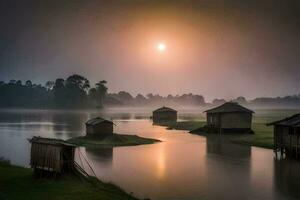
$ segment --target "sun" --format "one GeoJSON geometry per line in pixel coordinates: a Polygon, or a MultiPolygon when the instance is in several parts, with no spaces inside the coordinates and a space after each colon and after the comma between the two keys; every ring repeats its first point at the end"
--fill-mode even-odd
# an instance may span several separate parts
{"type": "Polygon", "coordinates": [[[157,45],[157,50],[160,52],[164,52],[165,51],[167,47],[165,43],[163,42],[159,42],[157,45]]]}

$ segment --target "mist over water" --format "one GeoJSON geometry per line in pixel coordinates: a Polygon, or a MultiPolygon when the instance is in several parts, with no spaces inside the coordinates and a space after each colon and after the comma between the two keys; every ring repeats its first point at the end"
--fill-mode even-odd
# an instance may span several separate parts
{"type": "MultiPolygon", "coordinates": [[[[239,145],[230,143],[224,138],[214,135],[207,137],[189,134],[187,131],[169,130],[165,127],[153,125],[150,119],[151,109],[126,108],[121,109],[107,109],[103,112],[99,111],[20,110],[0,110],[0,156],[10,160],[13,165],[29,166],[30,145],[27,139],[34,136],[51,137],[65,139],[85,134],[84,122],[88,119],[97,116],[102,116],[113,120],[116,125],[115,132],[122,134],[134,134],[144,137],[159,139],[163,142],[157,144],[99,149],[81,148],[76,149],[76,160],[80,163],[78,156],[80,151],[81,156],[87,159],[97,177],[105,181],[112,182],[129,192],[141,198],[162,199],[250,199],[298,199],[300,194],[296,184],[300,178],[299,171],[300,167],[299,163],[288,160],[275,160],[272,150],[239,145]]],[[[274,116],[283,117],[281,113],[288,115],[299,111],[290,109],[285,112],[273,110],[256,110],[254,122],[274,120],[274,116]]],[[[204,120],[204,115],[196,110],[180,110],[179,120],[204,120]]],[[[92,175],[94,175],[85,161],[82,166],[92,175]]]]}
{"type": "MultiPolygon", "coordinates": [[[[86,134],[85,122],[95,116],[114,121],[114,132],[156,139],[162,142],[146,145],[98,148],[76,147],[75,159],[90,175],[107,182],[111,182],[140,199],[167,200],[226,200],[289,200],[300,199],[300,163],[294,160],[275,159],[273,150],[237,144],[241,142],[270,148],[274,139],[270,127],[265,128],[267,123],[300,113],[300,25],[300,0],[294,0],[201,0],[193,1],[179,0],[175,1],[157,0],[84,0],[36,1],[0,0],[0,160],[7,160],[14,165],[30,167],[30,138],[36,136],[66,140],[86,134]],[[176,126],[202,126],[206,120],[205,111],[229,101],[235,102],[254,111],[251,127],[258,135],[237,135],[246,141],[233,141],[225,134],[195,135],[183,130],[171,130],[172,127],[154,125],[151,119],[152,111],[166,105],[178,111],[178,122],[176,126]]],[[[45,191],[38,188],[39,193],[45,191]]]]}

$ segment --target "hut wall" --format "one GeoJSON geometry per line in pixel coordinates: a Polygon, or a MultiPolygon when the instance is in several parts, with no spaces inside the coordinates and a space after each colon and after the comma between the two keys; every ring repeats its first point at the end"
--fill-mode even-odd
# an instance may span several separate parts
{"type": "Polygon", "coordinates": [[[207,125],[210,126],[218,128],[220,127],[221,120],[220,119],[220,114],[218,113],[207,113],[207,125]]]}
{"type": "Polygon", "coordinates": [[[287,154],[287,156],[300,158],[300,129],[298,128],[291,127],[287,126],[275,125],[274,128],[274,149],[283,153],[283,152],[287,154]]]}
{"type": "Polygon", "coordinates": [[[251,129],[252,119],[252,114],[248,113],[223,113],[221,116],[221,128],[226,129],[251,129]]]}
{"type": "Polygon", "coordinates": [[[284,145],[283,146],[289,145],[290,141],[289,136],[289,127],[281,126],[277,125],[275,126],[274,127],[274,139],[276,142],[278,146],[284,145]]]}
{"type": "Polygon", "coordinates": [[[97,135],[112,134],[113,132],[113,123],[105,122],[95,125],[87,125],[86,127],[86,131],[88,135],[97,135]]]}
{"type": "Polygon", "coordinates": [[[61,161],[61,166],[63,171],[69,171],[74,169],[74,162],[75,148],[66,146],[64,147],[63,147],[61,155],[62,160],[61,161]]]}
{"type": "Polygon", "coordinates": [[[40,169],[44,170],[51,171],[61,172],[62,168],[61,167],[61,147],[59,146],[48,145],[46,144],[33,143],[31,147],[31,166],[36,169],[40,169]]]}
{"type": "Polygon", "coordinates": [[[154,122],[167,121],[177,121],[177,113],[175,112],[153,112],[153,120],[154,122]]]}
{"type": "Polygon", "coordinates": [[[207,113],[206,118],[207,116],[207,120],[205,121],[207,121],[207,125],[210,126],[212,126],[212,114],[211,113],[207,113]]]}

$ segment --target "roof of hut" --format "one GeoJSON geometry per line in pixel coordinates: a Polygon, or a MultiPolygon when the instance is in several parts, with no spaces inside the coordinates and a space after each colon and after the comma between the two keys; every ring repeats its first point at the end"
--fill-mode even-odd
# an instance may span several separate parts
{"type": "Polygon", "coordinates": [[[242,106],[235,102],[227,102],[217,107],[204,111],[204,112],[209,113],[225,113],[238,112],[242,112],[253,113],[255,112],[242,106]]]}
{"type": "Polygon", "coordinates": [[[285,118],[281,120],[275,121],[267,124],[267,126],[274,125],[290,126],[293,127],[300,127],[300,114],[295,114],[295,115],[285,118]]]}
{"type": "Polygon", "coordinates": [[[114,124],[113,123],[113,122],[109,120],[104,119],[100,117],[95,117],[97,118],[93,118],[87,121],[86,124],[87,125],[94,125],[106,122],[114,124]]]}
{"type": "Polygon", "coordinates": [[[171,108],[163,106],[163,107],[157,109],[152,112],[177,112],[177,111],[171,108]]]}
{"type": "Polygon", "coordinates": [[[56,146],[67,146],[76,147],[76,145],[72,144],[60,139],[49,138],[37,137],[36,136],[31,139],[29,139],[30,144],[31,143],[35,143],[51,145],[56,146]]]}

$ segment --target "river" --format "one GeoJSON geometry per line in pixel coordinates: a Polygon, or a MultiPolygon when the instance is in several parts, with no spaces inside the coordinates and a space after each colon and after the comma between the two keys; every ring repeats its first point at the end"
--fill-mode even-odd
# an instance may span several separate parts
{"type": "MultiPolygon", "coordinates": [[[[76,154],[77,160],[79,152],[88,160],[97,177],[104,181],[114,183],[127,191],[140,198],[150,198],[156,200],[186,200],[207,199],[212,200],[231,199],[259,199],[263,200],[270,199],[300,199],[299,185],[300,181],[300,165],[297,161],[281,160],[275,160],[272,150],[254,147],[249,147],[226,142],[222,137],[216,135],[209,137],[191,135],[187,131],[169,130],[161,126],[154,126],[149,118],[150,110],[120,110],[114,109],[100,112],[94,111],[66,111],[44,110],[0,110],[0,157],[7,159],[13,164],[29,167],[30,151],[30,145],[27,139],[33,136],[51,137],[63,139],[83,135],[85,131],[84,122],[88,119],[95,116],[102,116],[114,120],[115,125],[115,132],[122,134],[135,134],[140,136],[158,139],[163,141],[155,144],[126,147],[105,148],[97,150],[85,148],[78,149],[76,154]]],[[[194,110],[180,115],[180,120],[189,119],[203,119],[202,113],[194,110]]],[[[92,173],[87,165],[83,164],[86,170],[92,173]]]]}

